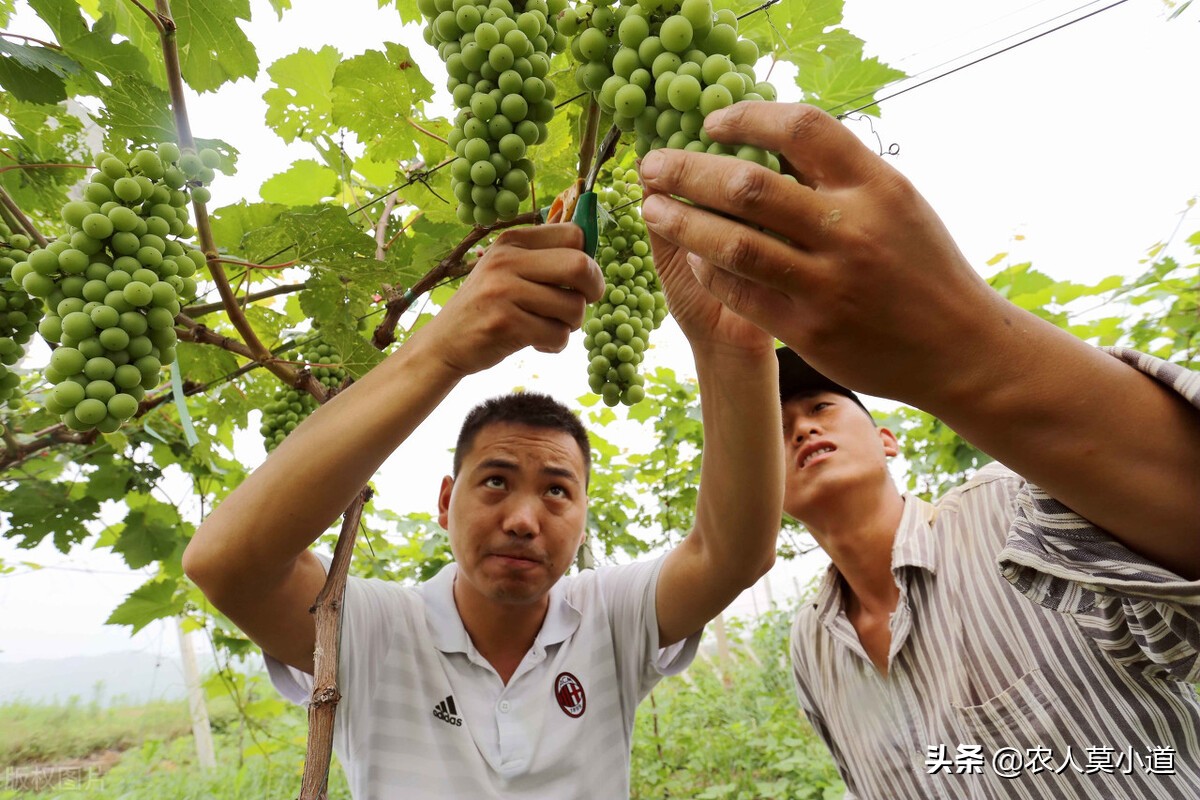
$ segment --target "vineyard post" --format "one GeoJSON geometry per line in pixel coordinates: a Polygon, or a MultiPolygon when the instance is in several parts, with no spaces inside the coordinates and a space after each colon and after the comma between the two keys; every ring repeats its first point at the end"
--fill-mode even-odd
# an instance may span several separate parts
{"type": "Polygon", "coordinates": [[[216,768],[215,753],[211,727],[205,700],[205,695],[199,672],[195,653],[189,633],[186,629],[182,617],[175,617],[175,624],[180,650],[188,698],[189,710],[197,754],[197,760],[201,769],[207,771],[216,768]]]}
{"type": "Polygon", "coordinates": [[[718,614],[713,621],[713,626],[717,643],[719,671],[723,685],[727,690],[732,688],[731,672],[730,670],[731,658],[729,640],[725,622],[724,614],[718,614]]]}

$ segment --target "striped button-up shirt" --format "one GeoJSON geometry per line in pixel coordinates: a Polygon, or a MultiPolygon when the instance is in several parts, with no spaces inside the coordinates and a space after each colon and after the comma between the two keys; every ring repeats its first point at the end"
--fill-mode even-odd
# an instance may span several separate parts
{"type": "MultiPolygon", "coordinates": [[[[846,797],[864,800],[1025,798],[1032,800],[1143,798],[1200,798],[1200,705],[1194,684],[1200,681],[1200,582],[1190,582],[1139,556],[1003,466],[991,465],[933,505],[908,495],[893,547],[892,571],[901,596],[890,621],[889,673],[884,678],[873,666],[845,612],[842,580],[831,566],[814,600],[800,611],[792,632],[792,657],[801,706],[830,749],[848,789],[846,797]]],[[[1112,353],[1164,382],[1200,408],[1200,375],[1132,351],[1113,349],[1112,353]]]]}

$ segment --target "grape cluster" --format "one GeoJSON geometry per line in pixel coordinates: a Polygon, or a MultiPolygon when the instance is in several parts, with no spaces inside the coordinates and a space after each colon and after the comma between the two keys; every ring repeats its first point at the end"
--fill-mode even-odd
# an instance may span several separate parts
{"type": "Polygon", "coordinates": [[[620,402],[631,406],[644,398],[643,377],[637,371],[649,342],[649,335],[667,315],[666,302],[655,271],[647,233],[636,202],[642,196],[636,170],[614,168],[606,188],[599,190],[600,199],[611,212],[614,224],[600,233],[597,260],[605,274],[606,286],[605,294],[584,325],[584,344],[589,354],[589,386],[610,407],[620,402]]]}
{"type": "Polygon", "coordinates": [[[134,415],[146,391],[158,385],[161,368],[174,362],[176,339],[174,319],[183,302],[195,297],[197,271],[206,262],[200,251],[174,237],[190,238],[196,232],[188,220],[188,200],[208,201],[210,194],[202,184],[211,181],[221,158],[214,150],[182,153],[176,144],[166,143],[138,151],[126,160],[105,152],[96,155],[94,172],[80,199],[64,204],[61,214],[67,233],[13,266],[10,275],[28,294],[45,300],[48,310],[37,329],[55,347],[44,375],[55,388],[47,394],[46,407],[73,430],[111,432],[134,415]]]}
{"type": "Polygon", "coordinates": [[[775,100],[775,90],[769,83],[756,81],[754,66],[760,55],[753,41],[738,38],[738,19],[728,8],[714,12],[711,0],[624,0],[614,7],[613,0],[594,0],[562,13],[558,30],[577,33],[571,44],[572,52],[582,63],[575,75],[580,88],[593,92],[602,109],[613,116],[614,124],[622,130],[636,132],[635,151],[640,158],[654,148],[670,148],[737,156],[780,171],[776,155],[752,146],[729,146],[712,141],[703,130],[704,116],[741,100],[775,100]]]}
{"type": "MultiPolygon", "coordinates": [[[[281,388],[263,410],[263,420],[260,430],[267,452],[276,448],[293,429],[317,408],[317,401],[310,393],[286,386],[281,388]]],[[[348,374],[341,364],[343,358],[336,348],[318,340],[306,345],[305,351],[288,353],[285,357],[290,360],[302,361],[308,365],[314,377],[328,390],[336,389],[342,385],[348,374]]]]}
{"type": "Polygon", "coordinates": [[[43,314],[40,304],[29,296],[10,276],[11,269],[17,262],[26,260],[31,243],[28,237],[21,234],[14,234],[8,226],[0,221],[0,403],[7,402],[13,397],[20,382],[18,374],[8,369],[24,356],[24,346],[35,332],[43,314]]]}
{"type": "Polygon", "coordinates": [[[557,32],[552,20],[567,5],[564,0],[420,0],[417,5],[430,23],[423,29],[426,42],[436,46],[449,74],[448,87],[458,112],[447,140],[457,157],[450,165],[453,190],[459,203],[457,213],[462,223],[487,225],[513,218],[529,194],[535,166],[527,156],[528,148],[547,139],[547,125],[554,115],[555,86],[547,77],[552,56],[566,45],[566,39],[557,32]],[[524,6],[519,13],[514,6],[524,6]]]}

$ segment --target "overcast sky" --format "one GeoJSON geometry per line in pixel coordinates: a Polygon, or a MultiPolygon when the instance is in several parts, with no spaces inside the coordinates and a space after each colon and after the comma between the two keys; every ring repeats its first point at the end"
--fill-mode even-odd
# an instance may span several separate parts
{"type": "MultiPolygon", "coordinates": [[[[1131,0],[1110,10],[883,103],[882,120],[849,123],[864,138],[900,148],[893,160],[942,215],[969,259],[987,274],[986,260],[1003,251],[1056,277],[1090,282],[1112,273],[1133,274],[1148,247],[1172,234],[1190,197],[1200,194],[1200,113],[1195,83],[1200,70],[1200,12],[1194,9],[1171,23],[1160,0],[1131,0]]],[[[391,39],[406,42],[431,78],[441,68],[414,28],[401,32],[393,12],[377,10],[375,0],[338,0],[336,15],[327,1],[299,0],[279,24],[265,1],[255,0],[249,35],[259,49],[263,76],[189,102],[196,135],[225,138],[243,152],[237,178],[217,178],[213,207],[257,196],[258,185],[309,151],[286,147],[261,123],[266,66],[297,48],[333,44],[349,57],[391,39]]],[[[135,649],[167,654],[177,652],[172,628],[155,625],[131,641],[123,629],[103,626],[104,617],[147,576],[128,573],[113,556],[80,555],[67,560],[46,546],[25,554],[0,539],[0,559],[37,561],[52,568],[0,578],[0,661],[135,649]]],[[[1070,19],[1112,4],[1057,0],[974,3],[946,0],[846,0],[846,26],[866,41],[868,52],[922,80],[1070,19]]],[[[577,344],[560,356],[519,353],[487,375],[467,379],[385,467],[379,484],[399,509],[433,511],[439,477],[449,466],[448,450],[463,414],[477,399],[520,386],[536,386],[568,401],[587,391],[583,350],[577,344]]],[[[668,365],[683,375],[693,374],[691,359],[675,331],[658,331],[648,364],[668,365]]],[[[774,575],[775,596],[793,593],[796,578],[811,574],[823,561],[818,554],[799,568],[783,564],[774,575]]],[[[736,604],[734,613],[749,613],[766,600],[761,590],[736,604]]],[[[38,36],[26,9],[8,30],[38,36]]],[[[771,76],[783,98],[794,98],[786,72],[771,76]]],[[[1200,211],[1182,223],[1184,236],[1200,228],[1200,211]]],[[[246,459],[262,458],[252,447],[246,459]]]]}

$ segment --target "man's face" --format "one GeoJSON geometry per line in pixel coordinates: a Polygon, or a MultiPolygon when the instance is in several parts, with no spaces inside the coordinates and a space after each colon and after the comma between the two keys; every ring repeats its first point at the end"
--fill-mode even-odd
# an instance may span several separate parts
{"type": "Polygon", "coordinates": [[[460,590],[498,604],[522,604],[539,602],[569,567],[583,539],[587,513],[586,470],[583,455],[574,439],[567,432],[510,423],[498,423],[479,429],[470,452],[464,455],[457,478],[444,477],[439,499],[439,522],[449,533],[451,547],[459,570],[460,590]]]}
{"type": "Polygon", "coordinates": [[[888,429],[876,427],[868,415],[848,397],[832,392],[820,392],[809,395],[793,397],[782,404],[785,442],[786,472],[784,510],[802,522],[823,506],[835,505],[842,501],[844,492],[868,490],[882,481],[891,481],[887,469],[887,457],[898,453],[896,439],[888,429]]]}

